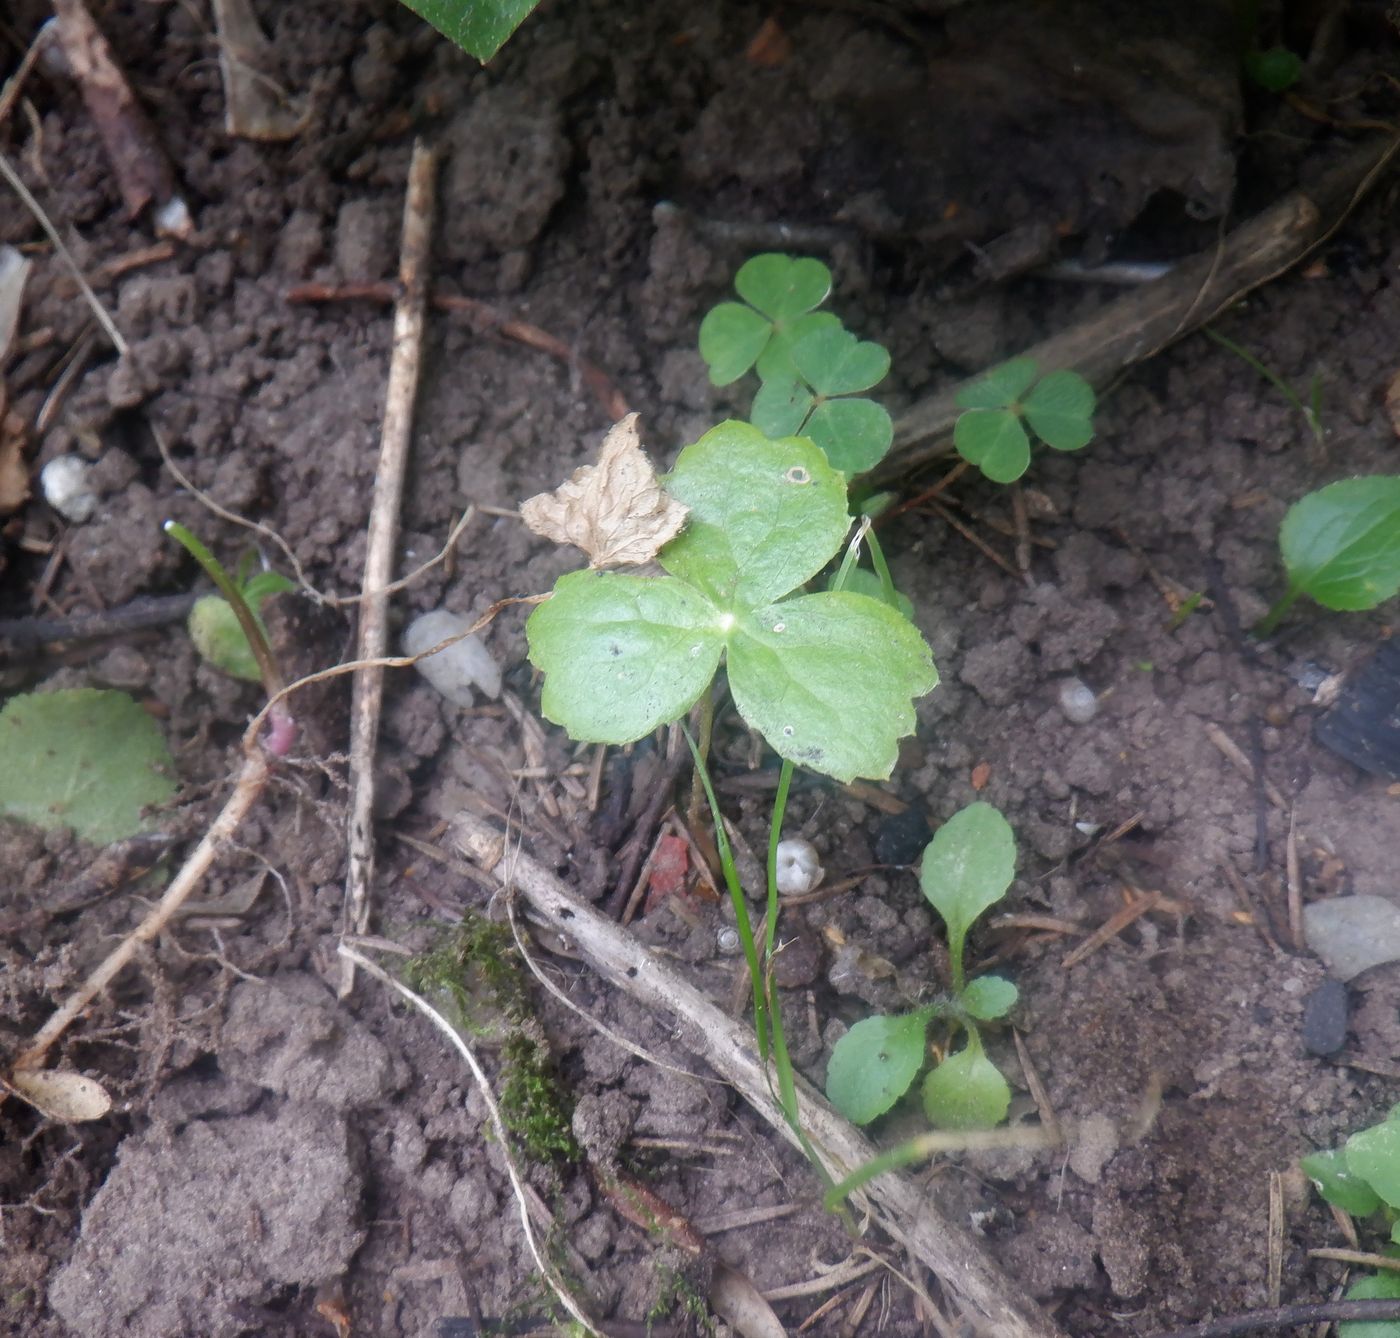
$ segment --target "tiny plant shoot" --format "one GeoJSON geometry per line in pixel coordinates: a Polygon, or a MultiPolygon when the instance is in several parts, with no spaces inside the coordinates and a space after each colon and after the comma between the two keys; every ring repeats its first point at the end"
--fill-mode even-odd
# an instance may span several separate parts
{"type": "Polygon", "coordinates": [[[1269,635],[1300,596],[1307,595],[1326,608],[1339,611],[1371,610],[1400,591],[1400,476],[1369,476],[1338,481],[1303,497],[1287,511],[1280,529],[1281,556],[1289,577],[1286,590],[1255,629],[1259,635],[1269,635]]]}
{"type": "MultiPolygon", "coordinates": [[[[257,659],[232,605],[221,594],[208,594],[197,600],[189,616],[188,629],[192,640],[200,655],[225,673],[248,682],[260,682],[263,675],[257,659]]],[[[247,556],[241,564],[233,582],[265,637],[266,630],[261,613],[262,604],[274,594],[294,591],[296,587],[288,578],[272,570],[251,571],[252,554],[247,556]]]]}
{"type": "Polygon", "coordinates": [[[959,454],[994,482],[1013,483],[1025,473],[1031,460],[1031,440],[1027,428],[1052,449],[1066,452],[1080,450],[1093,438],[1094,390],[1084,378],[1071,370],[1058,370],[1039,378],[1037,364],[1033,358],[1021,357],[1004,363],[958,393],[956,402],[965,410],[956,421],[953,442],[959,454]]]}
{"type": "Polygon", "coordinates": [[[923,1109],[930,1122],[941,1128],[960,1130],[990,1128],[1006,1117],[1011,1091],[1002,1075],[984,1054],[978,1024],[1003,1018],[1017,1002],[1016,985],[997,975],[966,981],[964,959],[966,936],[977,918],[1004,896],[1014,876],[1015,846],[1011,828],[999,810],[981,801],[963,809],[941,827],[923,854],[920,873],[921,890],[946,923],[953,986],[949,996],[911,1013],[897,1016],[874,1015],[856,1023],[836,1045],[828,1068],[827,1095],[836,1108],[855,1123],[866,1124],[888,1111],[906,1092],[925,1065],[927,1027],[937,1017],[966,1032],[966,1046],[950,1055],[926,1075],[922,1088],[923,1109]]]}

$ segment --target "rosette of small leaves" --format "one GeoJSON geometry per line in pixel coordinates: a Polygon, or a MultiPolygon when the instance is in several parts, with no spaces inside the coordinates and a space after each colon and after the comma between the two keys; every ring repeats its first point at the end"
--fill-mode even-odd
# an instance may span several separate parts
{"type": "Polygon", "coordinates": [[[865,1124],[887,1112],[903,1096],[925,1065],[927,1025],[936,1017],[951,1021],[967,1032],[965,1048],[952,1053],[925,1076],[921,1096],[929,1122],[946,1129],[992,1128],[1005,1117],[1011,1098],[1006,1080],[985,1055],[977,1022],[1000,1020],[1015,1006],[1018,994],[1015,984],[999,976],[985,976],[965,983],[963,958],[967,932],[978,917],[1004,896],[1014,876],[1015,848],[1011,828],[999,811],[986,803],[975,803],[960,811],[940,828],[922,857],[920,879],[925,896],[945,920],[953,979],[952,996],[909,1014],[897,1016],[876,1015],[857,1022],[836,1044],[828,1067],[827,1094],[833,1105],[854,1123],[865,1124]]]}
{"type": "Polygon", "coordinates": [[[1093,436],[1092,418],[1096,405],[1094,390],[1082,376],[1069,370],[1054,371],[1038,379],[1036,360],[1024,356],[1001,365],[957,393],[956,401],[964,410],[954,426],[954,443],[959,454],[995,482],[1010,483],[1020,478],[1029,466],[1031,455],[1030,431],[1045,444],[1059,451],[1074,451],[1086,446],[1093,436]]]}
{"type": "Polygon", "coordinates": [[[687,528],[658,554],[666,575],[657,577],[589,570],[565,575],[526,623],[531,661],[545,673],[541,710],[577,739],[623,745],[684,714],[708,687],[723,659],[736,708],[783,758],[842,780],[888,776],[896,759],[898,739],[915,728],[913,701],[938,683],[931,654],[919,631],[902,615],[879,600],[847,592],[796,593],[838,552],[849,526],[845,481],[813,443],[800,437],[773,441],[749,424],[728,421],[683,450],[665,487],[691,511],[687,528]]]}
{"type": "Polygon", "coordinates": [[[893,425],[885,408],[860,394],[884,380],[891,364],[887,350],[874,342],[858,340],[833,314],[815,311],[831,292],[831,271],[819,261],[765,253],[746,262],[736,275],[736,288],[745,303],[724,302],[707,314],[700,327],[699,344],[713,384],[725,386],[754,368],[762,381],[751,410],[751,421],[771,439],[804,434],[822,448],[832,465],[850,476],[870,469],[886,454],[893,439],[893,425]]]}

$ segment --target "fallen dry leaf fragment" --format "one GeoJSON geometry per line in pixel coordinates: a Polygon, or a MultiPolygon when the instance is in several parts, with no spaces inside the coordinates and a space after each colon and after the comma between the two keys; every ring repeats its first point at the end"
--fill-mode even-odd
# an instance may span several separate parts
{"type": "Polygon", "coordinates": [[[111,1098],[102,1086],[94,1080],[70,1071],[38,1070],[18,1070],[11,1075],[7,1084],[15,1093],[49,1119],[66,1123],[86,1122],[103,1118],[111,1109],[111,1098]]]}
{"type": "Polygon", "coordinates": [[[597,464],[580,468],[554,492],[540,494],[521,504],[521,517],[530,530],[556,542],[574,544],[586,553],[594,569],[647,563],[683,528],[688,510],[664,491],[647,456],[641,449],[636,413],[627,415],[608,432],[601,447],[597,464]]]}

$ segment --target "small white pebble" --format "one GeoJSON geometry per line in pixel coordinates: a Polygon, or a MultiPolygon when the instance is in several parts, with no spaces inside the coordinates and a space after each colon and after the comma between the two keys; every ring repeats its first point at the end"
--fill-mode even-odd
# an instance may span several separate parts
{"type": "MultiPolygon", "coordinates": [[[[460,706],[470,707],[474,700],[473,688],[477,688],[491,698],[499,697],[502,684],[501,668],[482,641],[472,634],[435,655],[419,661],[415,667],[431,685],[447,699],[460,706]]],[[[473,619],[442,609],[420,615],[404,631],[403,642],[405,655],[418,655],[453,636],[466,631],[472,624],[473,619]]]]}
{"type": "Polygon", "coordinates": [[[1063,713],[1071,722],[1078,724],[1088,723],[1096,716],[1098,709],[1098,700],[1094,692],[1079,678],[1067,678],[1060,682],[1058,690],[1059,703],[1063,713]]]}
{"type": "Polygon", "coordinates": [[[46,501],[64,518],[75,524],[81,524],[91,519],[97,507],[98,500],[90,481],[92,465],[77,455],[62,455],[50,460],[43,468],[40,475],[41,488],[46,501]]]}
{"type": "Polygon", "coordinates": [[[792,838],[779,842],[776,855],[776,880],[779,893],[786,896],[803,894],[812,890],[821,883],[824,873],[813,845],[803,838],[792,838]]]}

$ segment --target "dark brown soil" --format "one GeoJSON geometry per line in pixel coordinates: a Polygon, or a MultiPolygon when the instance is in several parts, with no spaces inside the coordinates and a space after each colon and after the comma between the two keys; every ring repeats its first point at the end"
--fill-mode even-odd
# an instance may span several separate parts
{"type": "MultiPolygon", "coordinates": [[[[289,286],[391,278],[413,132],[444,147],[434,283],[543,328],[612,378],[660,460],[748,402],[745,389],[711,389],[694,345],[698,321],[774,221],[810,225],[837,274],[836,305],[849,326],[890,346],[892,411],[1085,315],[1111,293],[1011,275],[1054,250],[1183,254],[1211,240],[1235,202],[1279,195],[1344,133],[1239,90],[1227,36],[1206,20],[1119,23],[1106,5],[1015,23],[1003,5],[871,19],[841,4],[783,9],[792,52],[774,69],[744,57],[768,10],[755,6],[546,5],[484,72],[387,0],[260,7],[279,51],[278,80],[310,100],[305,132],[284,146],[228,138],[214,42],[200,6],[114,3],[98,14],[168,147],[197,229],[170,257],[103,279],[155,236],[125,214],[98,136],[71,82],[41,67],[0,135],[133,349],[119,362],[97,338],[30,462],[73,451],[97,462],[98,514],[70,528],[36,499],[5,528],[0,615],[81,614],[199,583],[159,523],[179,518],[233,566],[250,535],[212,515],[161,467],[156,431],[195,486],[283,537],[320,590],[357,590],[388,366],[391,314],[371,302],[290,305],[289,286]],[[55,571],[22,537],[64,545],[55,571]],[[1073,98],[1056,52],[1084,63],[1073,98]]],[[[1342,1274],[1305,1253],[1340,1237],[1294,1172],[1297,1155],[1371,1121],[1396,1099],[1394,966],[1352,985],[1357,1023],[1340,1057],[1309,1055],[1300,1019],[1324,968],[1290,942],[1284,886],[1291,814],[1307,899],[1349,890],[1395,897],[1400,794],[1317,745],[1305,668],[1343,669],[1390,632],[1394,609],[1346,616],[1300,605],[1271,645],[1240,636],[1280,590],[1277,524],[1292,499],[1339,476],[1396,471],[1400,453],[1380,395],[1400,363],[1400,239],[1393,187],[1381,185],[1307,269],[1276,279],[1219,324],[1290,385],[1322,384],[1326,445],[1255,371],[1204,337],[1190,338],[1123,379],[1105,398],[1089,450],[1038,460],[1026,485],[1035,543],[1025,580],[999,568],[932,512],[906,510],[881,535],[943,674],[889,790],[935,825],[975,797],[997,804],[1018,831],[1021,879],[974,951],[1020,985],[1015,1023],[1054,1112],[1074,1133],[1064,1154],[965,1155],[918,1174],[1074,1335],[1141,1334],[1266,1303],[1269,1177],[1285,1180],[1284,1301],[1328,1297],[1342,1274]],[[1164,900],[1076,966],[1065,955],[1137,894],[1164,900]],[[1289,807],[1281,812],[1221,754],[1209,726],[1251,752],[1289,807]],[[1070,675],[1099,694],[1098,715],[1074,725],[1057,700],[1070,675]],[[1209,598],[1178,618],[1163,589],[1209,598]],[[1072,923],[1075,934],[1025,927],[1028,915],[1072,923]]],[[[0,1316],[9,1334],[139,1338],[266,1333],[428,1334],[442,1317],[548,1313],[479,1093],[442,1039],[364,978],[346,1004],[334,996],[344,880],[344,705],[332,694],[312,711],[314,756],[286,764],[208,883],[211,899],[263,884],[248,912],[177,923],[68,1034],[65,1061],[107,1084],[118,1107],[96,1125],[50,1125],[12,1099],[0,1107],[0,1316]]],[[[396,618],[544,591],[577,557],[533,537],[508,512],[591,457],[609,422],[587,380],[557,360],[438,313],[429,330],[403,525],[402,570],[431,557],[466,504],[484,507],[455,553],[397,599],[396,618]]],[[[806,1281],[854,1250],[807,1167],[726,1089],[645,1064],[541,992],[535,1004],[580,1139],[684,1216],[763,1291],[806,1281]],[[746,1227],[725,1218],[776,1204],[792,1213],[746,1227]]],[[[390,678],[382,733],[376,931],[417,949],[484,896],[473,882],[395,837],[430,840],[473,795],[520,814],[531,848],[595,899],[611,888],[653,758],[609,759],[599,815],[585,811],[573,744],[547,725],[541,755],[501,703],[461,710],[406,671],[390,678]]],[[[783,919],[793,1057],[816,1082],[842,1025],[941,988],[947,959],[911,871],[886,867],[783,919]]],[[[0,666],[5,691],[82,684],[128,689],[158,714],[178,762],[181,802],[153,821],[183,854],[221,805],[258,692],[204,666],[178,626],[0,666]]],[[[71,840],[0,825],[0,1029],[16,1048],[142,911],[128,886],[68,913],[62,897],[94,857],[71,840]]],[[[640,1323],[705,1281],[706,1266],[620,1215],[595,1172],[560,1163],[529,1174],[561,1228],[555,1244],[599,1318],[640,1323]]],[[[0,240],[33,250],[23,329],[54,334],[6,369],[13,407],[33,423],[90,315],[29,212],[0,192],[0,240]]],[[[815,781],[798,786],[788,821],[816,840],[832,881],[877,863],[889,819],[857,798],[815,781]]],[[[690,896],[657,906],[636,927],[724,1000],[739,997],[719,906],[690,896]]],[[[670,1064],[689,1062],[670,1019],[645,1016],[566,957],[544,960],[578,1006],[670,1064]]],[[[731,719],[719,721],[716,774],[739,828],[760,845],[773,770],[731,719]]],[[[1010,559],[1008,494],[964,477],[950,490],[967,524],[1010,559]]],[[[912,1291],[879,1274],[862,1332],[925,1333],[912,1291]]],[[[517,609],[485,634],[526,712],[538,705],[517,609]]],[[[1397,55],[1383,31],[1314,90],[1360,87],[1397,55]]],[[[1015,1119],[1037,1114],[1008,1031],[991,1048],[1016,1089],[1015,1119]]],[[[23,3],[0,34],[10,70],[43,15],[23,3]]],[[[347,628],[336,622],[301,646],[309,669],[343,657],[347,628]]],[[[791,1332],[828,1297],[775,1301],[791,1332]]],[[[842,1334],[864,1281],[813,1330],[842,1334]]],[[[1332,105],[1338,119],[1381,113],[1355,100],[1332,105]]]]}

